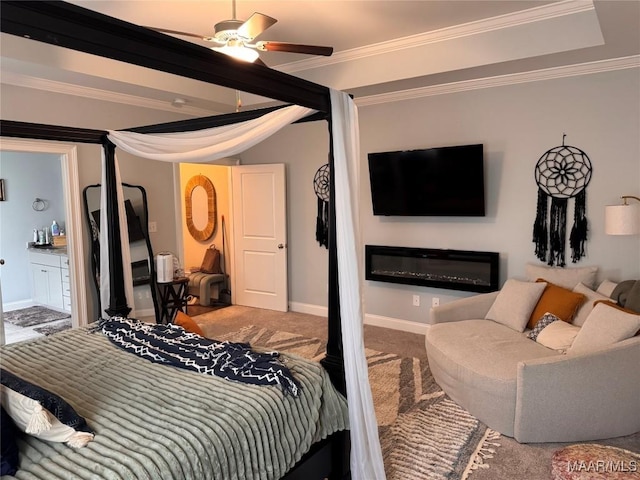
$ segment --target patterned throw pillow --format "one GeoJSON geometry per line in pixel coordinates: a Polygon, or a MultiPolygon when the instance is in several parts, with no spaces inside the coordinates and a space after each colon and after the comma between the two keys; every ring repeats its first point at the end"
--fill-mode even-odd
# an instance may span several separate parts
{"type": "Polygon", "coordinates": [[[94,434],[89,428],[84,418],[79,415],[66,401],[57,395],[39,386],[25,380],[4,369],[0,369],[0,378],[2,386],[1,399],[2,406],[12,419],[19,430],[44,440],[55,442],[63,442],[72,447],[77,448],[83,447],[94,438],[94,434]]]}
{"type": "Polygon", "coordinates": [[[17,434],[15,424],[4,408],[1,408],[0,425],[1,429],[0,446],[1,450],[0,459],[0,476],[9,475],[13,475],[16,473],[19,462],[19,452],[17,442],[17,434]]]}
{"type": "Polygon", "coordinates": [[[547,326],[556,321],[561,321],[561,319],[551,313],[547,312],[542,317],[536,324],[532,330],[527,334],[527,337],[536,342],[538,336],[543,329],[547,326]]]}

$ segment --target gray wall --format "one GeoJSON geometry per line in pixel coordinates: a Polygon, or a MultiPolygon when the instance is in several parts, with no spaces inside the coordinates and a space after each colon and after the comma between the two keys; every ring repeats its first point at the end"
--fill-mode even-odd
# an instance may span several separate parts
{"type": "MultiPolygon", "coordinates": [[[[182,114],[148,109],[12,86],[2,84],[1,89],[0,116],[4,119],[105,130],[110,129],[120,129],[184,119],[188,117],[182,114]]],[[[143,186],[147,191],[149,206],[149,219],[157,222],[158,232],[150,234],[154,251],[176,251],[175,214],[176,203],[173,198],[173,165],[137,158],[123,152],[118,152],[122,181],[143,186]]],[[[101,173],[101,146],[86,144],[77,144],[80,191],[87,185],[100,183],[101,173]]],[[[87,278],[79,283],[87,289],[88,303],[88,319],[94,318],[96,296],[93,285],[90,280],[89,244],[87,227],[83,223],[83,238],[87,256],[85,260],[87,278]]],[[[3,281],[3,295],[6,288],[3,281]]],[[[32,228],[30,222],[27,227],[32,228]]]]}
{"type": "Polygon", "coordinates": [[[5,182],[6,201],[0,202],[0,256],[6,261],[0,270],[0,275],[3,281],[2,296],[4,304],[31,300],[31,277],[28,252],[25,244],[33,240],[33,229],[49,228],[55,219],[62,229],[65,225],[65,214],[60,155],[16,152],[0,152],[0,176],[5,182]],[[36,198],[46,200],[46,210],[35,211],[32,206],[36,198]]]}
{"type": "MultiPolygon", "coordinates": [[[[601,269],[600,278],[619,280],[640,277],[640,237],[616,237],[603,234],[604,205],[617,203],[620,194],[640,195],[640,73],[637,68],[628,70],[505,86],[359,108],[361,135],[361,220],[364,244],[497,251],[501,256],[501,279],[523,276],[525,262],[536,262],[531,236],[536,204],[536,188],[533,173],[536,161],[547,150],[562,143],[562,133],[567,133],[566,143],[585,150],[593,163],[593,178],[587,190],[587,214],[590,224],[587,257],[577,265],[598,265],[601,269]],[[486,164],[487,216],[482,218],[385,218],[372,216],[366,157],[368,152],[464,144],[484,143],[486,164]]],[[[327,279],[327,251],[315,242],[316,202],[312,182],[315,171],[327,161],[328,135],[325,121],[291,126],[240,156],[243,164],[280,163],[287,164],[288,227],[290,300],[294,308],[321,311],[326,305],[327,279]]],[[[3,86],[2,118],[100,128],[121,128],[177,119],[177,115],[81,99],[3,86]]],[[[145,186],[149,194],[150,219],[158,222],[158,234],[151,234],[155,250],[176,250],[174,217],[173,182],[170,165],[121,156],[123,180],[145,186]]],[[[425,323],[432,297],[439,297],[442,303],[471,294],[463,292],[365,281],[365,312],[384,321],[403,320],[425,323]],[[421,295],[421,307],[412,307],[413,294],[421,295]]],[[[99,181],[99,152],[96,146],[79,146],[81,186],[99,181]]]]}
{"type": "MultiPolygon", "coordinates": [[[[566,144],[576,146],[587,153],[593,165],[593,178],[587,189],[587,214],[590,229],[586,257],[575,266],[596,265],[600,267],[600,279],[620,280],[640,277],[640,236],[618,237],[604,235],[604,205],[617,204],[620,194],[640,195],[640,77],[638,69],[626,70],[471,91],[359,108],[361,147],[361,219],[364,244],[491,251],[501,253],[501,282],[510,277],[523,277],[526,262],[540,263],[535,259],[532,230],[536,207],[535,163],[545,151],[562,143],[562,134],[567,133],[566,144]],[[482,218],[378,217],[372,215],[366,154],[370,152],[422,148],[473,143],[484,143],[488,216],[482,218]]],[[[244,163],[285,161],[288,165],[290,273],[291,300],[301,305],[326,305],[326,251],[315,243],[315,199],[312,186],[313,172],[326,161],[326,138],[322,124],[318,122],[311,125],[292,126],[241,156],[244,163]]],[[[366,281],[364,290],[366,314],[425,323],[433,296],[443,303],[472,294],[457,291],[366,281]],[[414,293],[421,296],[421,307],[411,306],[414,293]]],[[[573,201],[568,212],[571,219],[573,201]]]]}

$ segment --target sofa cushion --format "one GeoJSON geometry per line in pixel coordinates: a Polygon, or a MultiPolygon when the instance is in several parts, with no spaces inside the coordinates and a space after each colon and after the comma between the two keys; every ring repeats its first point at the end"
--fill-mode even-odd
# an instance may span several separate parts
{"type": "Polygon", "coordinates": [[[592,290],[582,283],[580,283],[572,290],[585,296],[586,300],[579,308],[572,321],[572,324],[581,327],[592,310],[594,306],[594,302],[598,300],[610,300],[610,298],[604,295],[592,290]]]}
{"type": "Polygon", "coordinates": [[[464,320],[458,322],[435,324],[428,328],[426,336],[426,347],[430,368],[437,382],[450,397],[486,424],[506,435],[513,435],[515,412],[518,362],[527,360],[560,355],[558,353],[526,338],[525,334],[519,333],[508,327],[489,320],[464,320]]]}
{"type": "Polygon", "coordinates": [[[596,291],[600,294],[610,298],[614,290],[618,284],[607,279],[606,279],[601,282],[596,291]]]}
{"type": "Polygon", "coordinates": [[[563,287],[569,289],[573,289],[578,283],[582,283],[586,285],[590,288],[594,288],[595,286],[598,267],[570,267],[572,268],[550,267],[528,263],[525,267],[525,272],[527,280],[534,281],[539,278],[549,282],[563,287]]]}
{"type": "MultiPolygon", "coordinates": [[[[532,329],[546,313],[551,313],[561,320],[568,322],[572,320],[578,309],[585,302],[585,295],[570,290],[552,283],[548,283],[534,309],[528,322],[527,327],[532,329]]],[[[546,281],[543,279],[537,279],[538,282],[546,281]]]]}
{"type": "Polygon", "coordinates": [[[541,330],[536,339],[536,342],[546,347],[557,351],[564,354],[571,346],[580,329],[580,327],[561,321],[556,321],[551,323],[541,330]]]}
{"type": "Polygon", "coordinates": [[[487,313],[485,318],[509,327],[518,332],[523,332],[534,308],[541,296],[546,286],[545,282],[526,282],[513,279],[509,279],[505,283],[496,298],[493,304],[487,313]]]}
{"type": "Polygon", "coordinates": [[[640,329],[640,315],[623,310],[625,309],[617,308],[613,303],[597,301],[593,309],[585,321],[574,341],[571,347],[567,352],[569,354],[585,353],[604,346],[610,345],[634,336],[640,329]]]}

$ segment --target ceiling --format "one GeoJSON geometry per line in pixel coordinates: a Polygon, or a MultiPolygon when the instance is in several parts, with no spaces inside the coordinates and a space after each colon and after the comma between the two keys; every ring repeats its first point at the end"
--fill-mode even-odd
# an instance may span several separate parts
{"type": "MultiPolygon", "coordinates": [[[[236,16],[243,21],[256,11],[275,17],[279,21],[256,39],[335,47],[332,57],[319,57],[277,52],[261,52],[260,57],[269,67],[353,94],[359,104],[370,104],[424,95],[587,72],[640,67],[640,0],[568,0],[558,1],[494,0],[351,1],[333,0],[299,1],[237,0],[236,16]]],[[[183,114],[199,116],[230,112],[236,108],[236,91],[69,50],[2,33],[0,56],[0,82],[164,110],[180,109],[183,114]]],[[[148,0],[118,1],[74,0],[74,4],[139,25],[212,35],[215,22],[232,18],[232,0],[190,0],[170,1],[148,0]]],[[[268,99],[241,93],[242,106],[252,108],[273,103],[268,99]]],[[[186,37],[178,37],[205,46],[211,44],[186,37]]]]}

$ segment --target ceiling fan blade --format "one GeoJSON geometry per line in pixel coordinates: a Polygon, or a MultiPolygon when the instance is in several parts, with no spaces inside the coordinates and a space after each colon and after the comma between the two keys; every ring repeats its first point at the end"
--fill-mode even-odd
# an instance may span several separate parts
{"type": "Polygon", "coordinates": [[[256,12],[239,27],[237,31],[239,36],[248,40],[252,40],[258,36],[268,28],[277,22],[275,18],[256,12]]]}
{"type": "Polygon", "coordinates": [[[258,49],[266,51],[275,51],[293,53],[297,53],[313,55],[331,56],[333,52],[333,47],[308,45],[297,44],[281,42],[264,41],[258,43],[258,49]]]}
{"type": "Polygon", "coordinates": [[[152,27],[144,27],[161,33],[172,34],[191,37],[206,41],[211,41],[211,37],[192,33],[179,31],[168,29],[152,27]]]}

